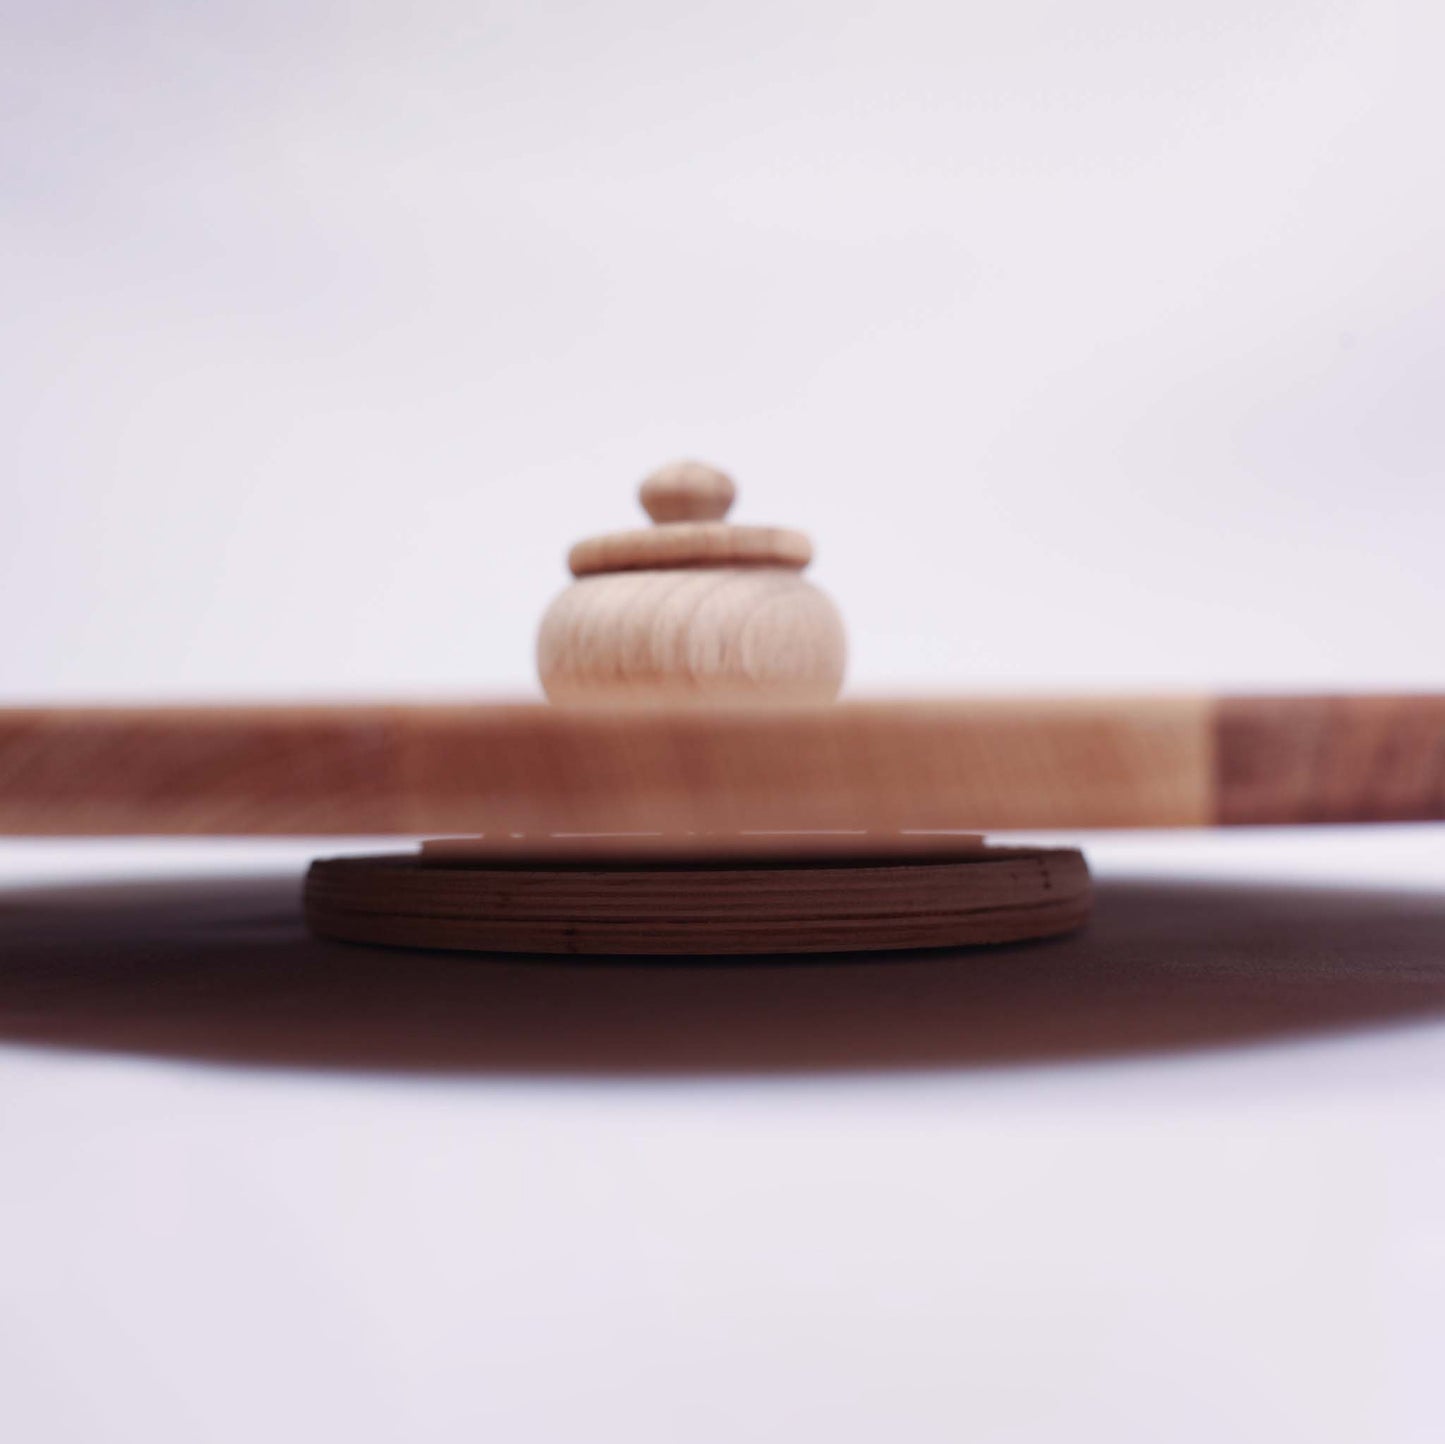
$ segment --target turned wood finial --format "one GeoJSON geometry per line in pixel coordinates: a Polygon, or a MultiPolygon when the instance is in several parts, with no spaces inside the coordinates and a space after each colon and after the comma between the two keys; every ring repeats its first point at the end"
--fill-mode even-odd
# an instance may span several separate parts
{"type": "Polygon", "coordinates": [[[567,559],[576,581],[555,600],[544,617],[538,637],[538,668],[545,692],[553,702],[682,701],[831,701],[841,688],[846,646],[841,618],[831,600],[800,575],[812,559],[812,544],[803,533],[784,528],[737,525],[724,520],[737,494],[733,481],[722,471],[694,460],[661,467],[641,484],[640,499],[654,526],[586,539],[574,545],[567,559]]]}
{"type": "Polygon", "coordinates": [[[640,489],[640,503],[654,523],[663,524],[692,521],[721,521],[732,507],[736,494],[735,483],[726,473],[700,462],[684,460],[661,467],[642,482],[640,489]]]}

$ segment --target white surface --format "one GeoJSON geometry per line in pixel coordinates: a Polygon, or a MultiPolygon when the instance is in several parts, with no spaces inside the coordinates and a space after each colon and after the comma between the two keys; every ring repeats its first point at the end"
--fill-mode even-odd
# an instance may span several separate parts
{"type": "MultiPolygon", "coordinates": [[[[761,1078],[446,1078],[217,1066],[11,1047],[0,1050],[0,1396],[26,1444],[67,1441],[438,1440],[826,1440],[1429,1441],[1445,1426],[1439,1383],[1445,1308],[1445,1022],[1422,1021],[1308,1039],[1095,1062],[761,1078]]],[[[1096,841],[1090,855],[1098,872],[1440,888],[1445,839],[1428,829],[1096,841]]],[[[308,847],[8,846],[0,851],[0,873],[8,882],[283,867],[308,847]]]]}

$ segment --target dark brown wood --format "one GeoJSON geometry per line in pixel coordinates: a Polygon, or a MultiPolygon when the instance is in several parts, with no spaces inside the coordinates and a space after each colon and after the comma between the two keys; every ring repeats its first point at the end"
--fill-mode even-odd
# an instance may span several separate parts
{"type": "Polygon", "coordinates": [[[1091,881],[1082,855],[1074,849],[977,848],[949,862],[784,864],[775,866],[520,867],[426,866],[416,857],[342,857],[313,863],[307,878],[304,903],[309,928],[321,937],[364,943],[479,951],[568,954],[780,954],[923,948],[1012,942],[1070,932],[1087,920],[1091,881]]]}
{"type": "Polygon", "coordinates": [[[1379,695],[1322,697],[1246,697],[1222,699],[1216,706],[1215,735],[1217,820],[1224,825],[1345,823],[1436,820],[1445,818],[1445,697],[1379,695]]]}

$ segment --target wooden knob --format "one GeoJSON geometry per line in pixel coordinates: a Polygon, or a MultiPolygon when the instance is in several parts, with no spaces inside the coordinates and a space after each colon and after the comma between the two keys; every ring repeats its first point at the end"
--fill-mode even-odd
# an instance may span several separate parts
{"type": "Polygon", "coordinates": [[[660,468],[645,479],[640,488],[641,504],[653,522],[660,524],[695,521],[719,521],[726,515],[735,500],[736,490],[733,480],[720,470],[696,461],[679,461],[660,468]]]}

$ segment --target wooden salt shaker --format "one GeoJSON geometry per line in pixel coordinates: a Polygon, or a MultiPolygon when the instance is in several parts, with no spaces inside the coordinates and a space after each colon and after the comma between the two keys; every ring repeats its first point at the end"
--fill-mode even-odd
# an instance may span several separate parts
{"type": "Polygon", "coordinates": [[[735,498],[735,485],[725,473],[697,462],[678,462],[658,470],[641,483],[640,500],[655,526],[588,539],[573,546],[568,562],[576,581],[551,604],[542,621],[537,642],[538,669],[545,693],[553,703],[686,702],[828,702],[836,699],[843,680],[847,640],[834,602],[800,575],[813,557],[808,536],[794,530],[728,524],[724,519],[735,498]]]}

